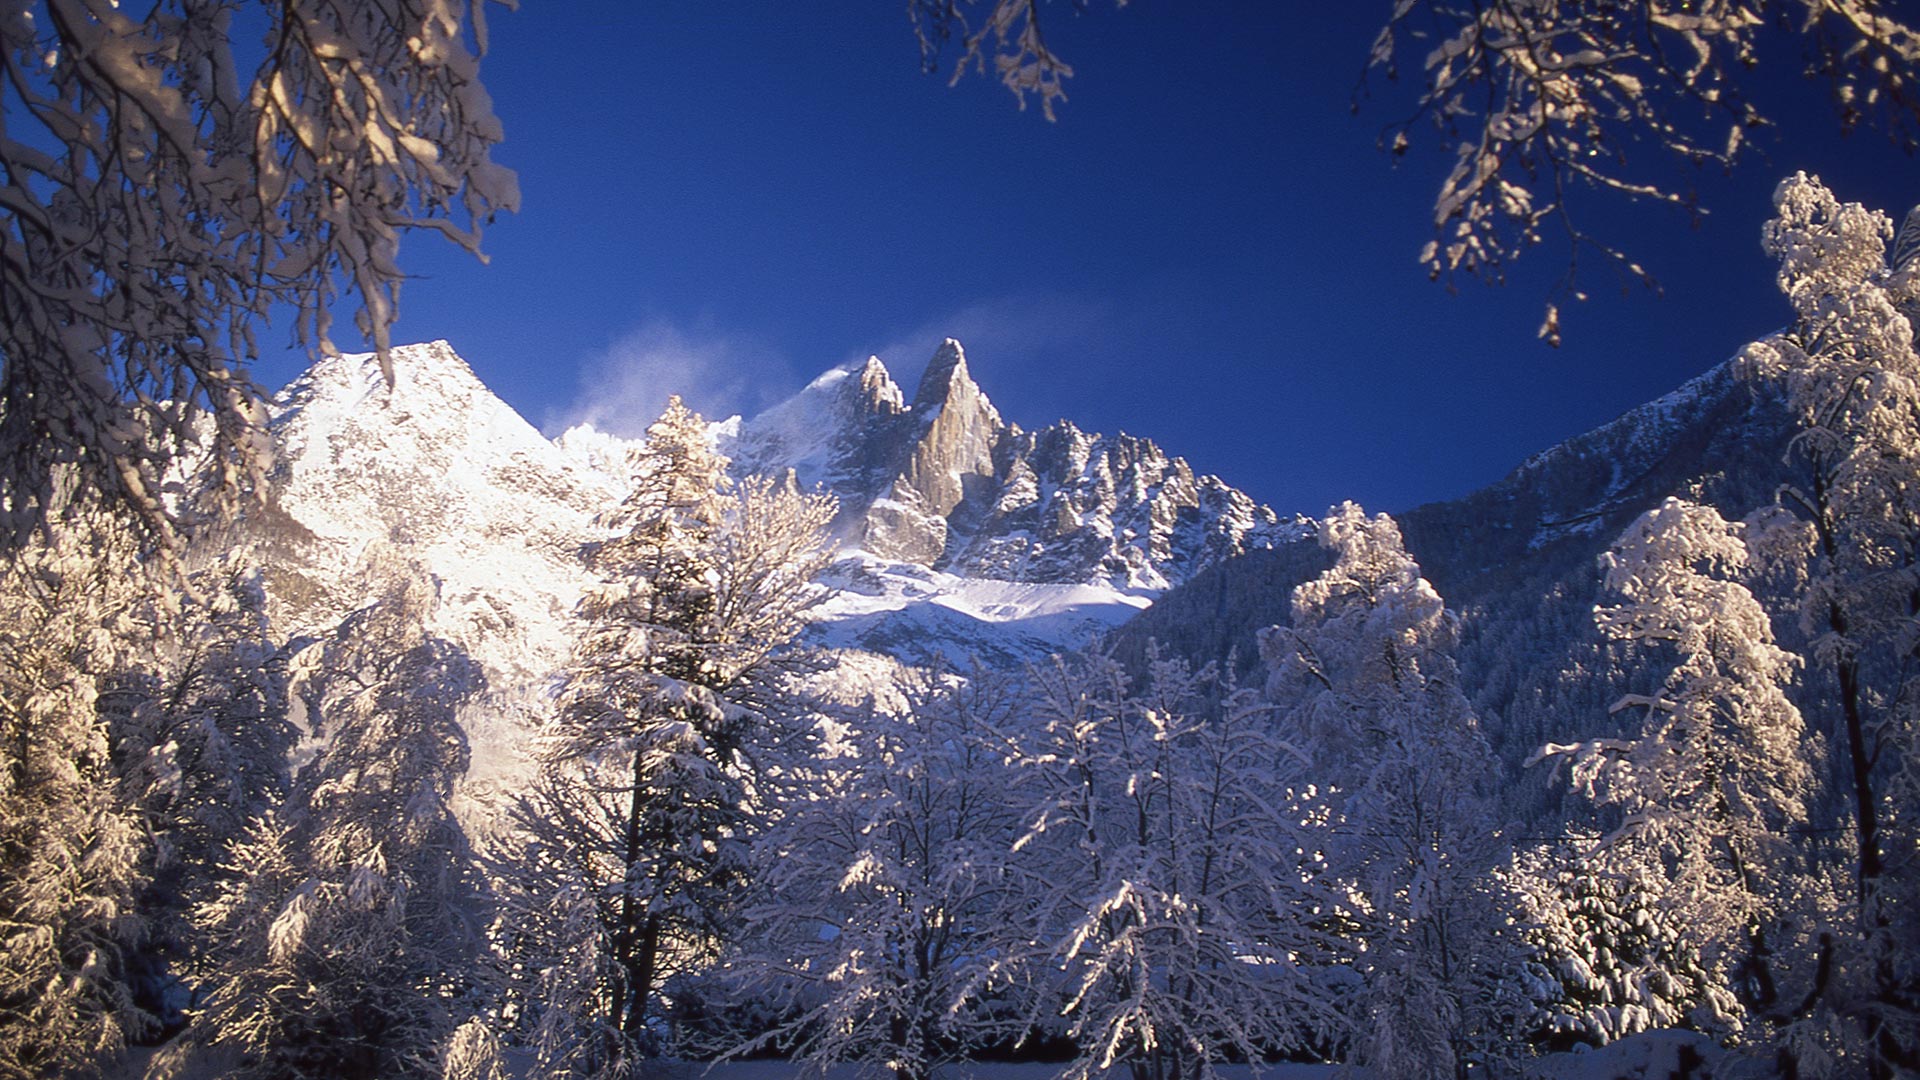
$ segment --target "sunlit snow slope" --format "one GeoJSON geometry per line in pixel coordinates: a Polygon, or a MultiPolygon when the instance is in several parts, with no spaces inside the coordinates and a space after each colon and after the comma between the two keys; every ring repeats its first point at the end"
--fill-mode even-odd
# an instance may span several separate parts
{"type": "Polygon", "coordinates": [[[587,580],[578,556],[599,510],[618,498],[619,486],[612,473],[548,440],[484,387],[446,342],[397,348],[390,388],[370,354],[322,359],[275,398],[271,423],[278,453],[274,497],[282,518],[270,521],[282,550],[268,564],[275,619],[288,635],[320,631],[374,597],[392,574],[428,575],[436,581],[441,602],[431,630],[468,651],[486,674],[489,686],[462,715],[474,752],[473,776],[478,789],[518,774],[529,708],[537,708],[570,650],[569,616],[587,580]]]}

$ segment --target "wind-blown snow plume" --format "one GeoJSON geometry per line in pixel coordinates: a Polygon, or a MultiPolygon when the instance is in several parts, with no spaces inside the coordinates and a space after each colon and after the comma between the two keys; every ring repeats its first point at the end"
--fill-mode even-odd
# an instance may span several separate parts
{"type": "Polygon", "coordinates": [[[795,380],[791,367],[768,343],[699,323],[691,327],[665,319],[653,319],[628,332],[584,364],[573,402],[565,409],[546,418],[543,425],[550,434],[581,424],[624,437],[638,437],[660,412],[670,396],[677,396],[704,415],[717,418],[759,411],[777,399],[769,389],[790,386],[795,380]]]}

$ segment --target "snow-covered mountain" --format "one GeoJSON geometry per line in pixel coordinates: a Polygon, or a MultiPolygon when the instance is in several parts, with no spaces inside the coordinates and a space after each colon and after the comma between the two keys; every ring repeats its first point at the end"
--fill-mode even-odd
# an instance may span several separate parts
{"type": "MultiPolygon", "coordinates": [[[[842,499],[837,538],[846,550],[827,582],[835,589],[811,632],[817,643],[880,652],[914,663],[938,654],[1008,665],[1083,644],[1136,616],[1163,589],[1233,555],[1299,534],[1303,523],[1286,523],[1216,478],[1201,476],[1145,439],[1089,435],[1064,422],[1029,433],[1004,421],[969,375],[960,344],[948,340],[938,351],[910,402],[877,359],[825,373],[792,399],[756,417],[713,425],[737,473],[795,471],[804,486],[821,485],[842,499]]],[[[473,748],[476,793],[514,781],[524,768],[524,739],[571,647],[569,616],[587,583],[580,549],[601,535],[596,518],[622,496],[626,440],[582,428],[550,441],[486,388],[446,341],[397,348],[389,387],[369,354],[324,358],[275,397],[270,414],[278,458],[269,506],[252,524],[263,551],[274,620],[291,636],[324,631],[398,574],[431,577],[441,600],[431,630],[471,654],[487,677],[487,689],[461,715],[473,748]]]]}
{"type": "Polygon", "coordinates": [[[519,774],[528,707],[536,705],[572,647],[567,620],[588,580],[578,558],[581,544],[594,536],[594,516],[619,498],[620,486],[604,454],[550,442],[487,389],[446,342],[398,348],[390,388],[370,354],[323,358],[276,396],[269,412],[277,459],[268,510],[254,526],[268,546],[263,558],[273,621],[290,637],[322,631],[371,598],[393,575],[431,576],[441,599],[430,630],[470,653],[487,677],[487,687],[461,714],[474,754],[472,774],[480,791],[519,774]]]}
{"type": "Polygon", "coordinates": [[[1123,589],[1161,591],[1220,561],[1301,535],[1299,522],[1286,522],[1216,477],[1201,475],[1145,438],[1086,434],[1066,420],[1030,432],[1004,420],[970,375],[961,344],[948,338],[931,359],[910,401],[878,358],[825,373],[792,399],[747,422],[729,426],[722,447],[742,471],[776,473],[793,468],[803,486],[822,485],[842,501],[838,527],[844,543],[873,555],[973,578],[1032,583],[1109,585],[1123,589]]]}
{"type": "MultiPolygon", "coordinates": [[[[1307,520],[1285,520],[1142,438],[1086,434],[1067,421],[1029,431],[1004,420],[969,374],[962,348],[946,341],[909,399],[878,359],[826,372],[791,399],[757,416],[713,425],[737,472],[793,472],[842,500],[835,528],[844,555],[827,576],[834,592],[810,632],[816,642],[920,663],[935,654],[1013,665],[1118,630],[1123,655],[1140,655],[1148,638],[1199,660],[1253,657],[1252,630],[1287,619],[1290,590],[1325,565],[1307,520]]],[[[365,599],[378,580],[398,572],[432,576],[442,599],[434,630],[479,660],[489,688],[464,715],[480,787],[513,781],[527,733],[569,651],[571,611],[586,584],[579,549],[598,536],[596,516],[620,498],[627,441],[581,428],[549,441],[484,387],[446,342],[400,348],[390,389],[370,356],[326,358],[279,394],[271,414],[279,456],[272,506],[257,521],[276,619],[290,634],[321,631],[365,599]]],[[[1671,493],[1692,494],[1738,517],[1769,499],[1788,425],[1776,402],[1754,393],[1722,365],[1667,396],[1531,458],[1502,480],[1462,499],[1420,507],[1399,516],[1409,549],[1464,622],[1459,657],[1489,731],[1510,755],[1540,743],[1542,717],[1603,708],[1617,691],[1590,622],[1599,582],[1594,557],[1639,513],[1671,493]]]]}
{"type": "Polygon", "coordinates": [[[1142,437],[1089,435],[1065,420],[1030,432],[1004,419],[970,375],[962,345],[950,338],[937,349],[910,400],[877,357],[826,372],[789,400],[751,419],[717,424],[721,445],[740,473],[794,473],[802,485],[830,490],[841,502],[835,533],[848,554],[831,576],[838,595],[827,605],[816,635],[834,645],[869,649],[918,663],[937,653],[1003,663],[1030,659],[1062,647],[1077,647],[1127,621],[1164,590],[1236,555],[1306,535],[1308,522],[1284,520],[1216,477],[1203,475],[1142,437]]]}

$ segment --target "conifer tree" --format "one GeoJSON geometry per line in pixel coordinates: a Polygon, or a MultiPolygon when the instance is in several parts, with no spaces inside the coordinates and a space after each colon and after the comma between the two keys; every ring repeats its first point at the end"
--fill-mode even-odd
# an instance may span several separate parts
{"type": "Polygon", "coordinates": [[[1659,885],[1660,866],[1646,847],[1602,848],[1596,835],[1568,836],[1566,846],[1551,845],[1520,853],[1501,876],[1509,888],[1526,954],[1520,968],[1527,1003],[1509,1037],[1530,1039],[1554,1051],[1582,1044],[1600,1046],[1643,1031],[1686,1026],[1711,1028],[1738,1008],[1726,986],[1725,973],[1702,962],[1697,942],[1683,910],[1666,902],[1659,885]]]}
{"type": "Polygon", "coordinates": [[[800,630],[805,608],[818,597],[812,582],[827,560],[822,535],[834,503],[762,477],[734,487],[700,417],[673,398],[632,459],[633,488],[607,522],[613,535],[592,550],[588,566],[601,579],[580,603],[581,634],[554,719],[541,737],[541,781],[515,812],[533,841],[526,857],[536,872],[528,896],[578,896],[596,906],[590,941],[554,943],[562,953],[599,954],[605,962],[572,964],[581,979],[547,1007],[571,1012],[574,1025],[543,1020],[543,1060],[568,1059],[584,1073],[619,1071],[633,1056],[658,1052],[662,986],[715,957],[745,882],[763,755],[796,734],[783,727],[786,687],[780,655],[800,630]],[[581,1059],[582,1045],[606,1048],[581,1059]]]}
{"type": "MultiPolygon", "coordinates": [[[[1741,1007],[1730,989],[1733,967],[1785,944],[1768,935],[1782,900],[1792,892],[1787,877],[1797,852],[1788,830],[1806,824],[1812,750],[1799,712],[1784,693],[1799,660],[1775,644],[1769,615],[1746,587],[1730,577],[1746,570],[1750,556],[1740,528],[1709,508],[1672,497],[1634,522],[1604,558],[1606,589],[1620,601],[1594,610],[1602,635],[1673,664],[1652,694],[1627,696],[1613,708],[1644,710],[1641,726],[1627,736],[1545,747],[1534,759],[1566,759],[1574,788],[1600,806],[1617,808],[1619,824],[1589,858],[1593,872],[1623,879],[1615,892],[1645,898],[1705,973],[1675,973],[1671,981],[1696,984],[1685,1017],[1698,1026],[1736,1033],[1742,1028],[1741,1007]]],[[[1639,984],[1651,995],[1673,997],[1669,984],[1649,979],[1639,984]]],[[[1628,1000],[1620,1004],[1657,1014],[1660,1004],[1628,1000]]]]}
{"type": "Polygon", "coordinates": [[[239,556],[227,552],[187,576],[157,647],[114,678],[105,696],[115,759],[152,843],[152,875],[139,903],[152,928],[142,957],[141,1001],[169,1028],[183,1022],[178,1012],[193,983],[194,931],[187,916],[192,905],[207,898],[220,875],[227,848],[252,818],[281,804],[288,791],[290,754],[298,734],[289,719],[289,676],[284,651],[272,642],[260,579],[239,556]]]}
{"type": "MultiPolygon", "coordinates": [[[[467,768],[468,749],[454,712],[484,684],[476,666],[457,649],[425,631],[433,600],[431,583],[404,573],[382,598],[350,616],[300,657],[298,690],[325,746],[302,771],[284,811],[258,817],[229,852],[230,873],[197,914],[214,960],[209,995],[187,1036],[188,1044],[232,1047],[243,1053],[243,1075],[265,1079],[437,1076],[436,1052],[456,1028],[455,1006],[472,991],[484,920],[476,865],[450,805],[455,785],[467,768]]],[[[169,1068],[186,1060],[178,1051],[155,1063],[169,1068]]]]}
{"type": "Polygon", "coordinates": [[[27,543],[0,564],[0,1078],[24,1080],[83,1074],[150,1028],[152,1017],[137,1005],[130,979],[130,961],[148,934],[136,901],[149,878],[152,852],[138,807],[145,781],[165,772],[144,759],[116,765],[111,725],[111,678],[151,646],[155,617],[132,541],[112,524],[86,516],[27,543]]]}

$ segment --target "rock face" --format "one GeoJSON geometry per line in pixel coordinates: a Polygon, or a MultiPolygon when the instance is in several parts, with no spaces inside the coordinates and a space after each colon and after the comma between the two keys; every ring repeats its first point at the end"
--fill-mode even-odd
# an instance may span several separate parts
{"type": "Polygon", "coordinates": [[[1298,535],[1300,523],[1285,522],[1217,478],[1202,476],[1146,439],[1088,434],[1066,421],[1030,432],[1004,421],[969,373],[962,345],[949,338],[936,352],[909,404],[878,358],[824,374],[793,399],[741,424],[724,446],[742,472],[795,472],[801,484],[820,484],[841,499],[838,527],[842,541],[880,559],[916,564],[970,578],[1053,584],[1101,583],[1128,589],[1160,590],[1224,559],[1298,535]]]}

